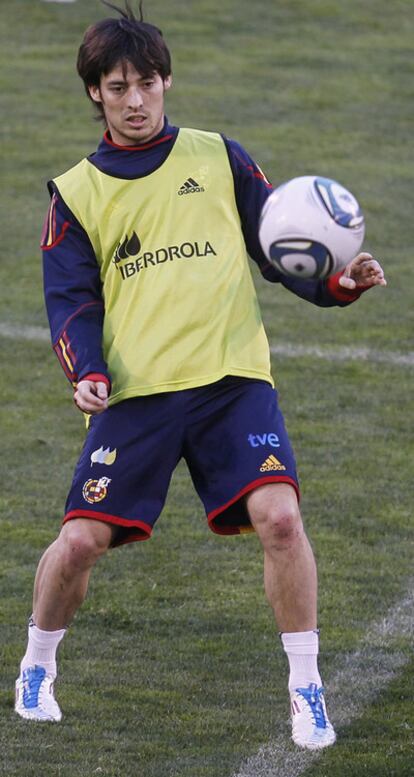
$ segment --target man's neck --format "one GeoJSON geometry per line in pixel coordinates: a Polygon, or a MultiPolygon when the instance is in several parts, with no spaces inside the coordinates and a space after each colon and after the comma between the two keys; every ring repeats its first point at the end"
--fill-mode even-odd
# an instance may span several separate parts
{"type": "Polygon", "coordinates": [[[166,136],[168,129],[168,121],[166,116],[164,116],[164,122],[161,131],[141,143],[137,142],[126,145],[117,143],[111,136],[109,129],[105,131],[103,138],[105,142],[114,147],[128,151],[129,150],[134,150],[145,149],[155,144],[161,140],[166,136]]]}

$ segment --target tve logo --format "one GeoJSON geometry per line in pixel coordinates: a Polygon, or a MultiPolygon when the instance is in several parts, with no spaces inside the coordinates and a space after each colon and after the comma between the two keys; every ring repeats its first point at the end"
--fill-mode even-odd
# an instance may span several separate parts
{"type": "Polygon", "coordinates": [[[247,438],[249,443],[252,447],[256,447],[263,446],[267,444],[275,448],[280,447],[279,437],[274,433],[266,433],[262,434],[249,434],[247,438]]]}

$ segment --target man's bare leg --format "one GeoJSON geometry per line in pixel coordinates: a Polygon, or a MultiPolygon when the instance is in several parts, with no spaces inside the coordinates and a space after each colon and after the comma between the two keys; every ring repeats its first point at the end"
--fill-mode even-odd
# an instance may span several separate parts
{"type": "Polygon", "coordinates": [[[245,499],[251,521],[263,546],[264,554],[264,580],[266,596],[273,610],[290,666],[289,686],[292,710],[293,739],[299,746],[311,749],[319,749],[335,743],[335,733],[327,717],[317,660],[319,645],[317,626],[317,573],[313,552],[304,530],[295,491],[288,483],[273,483],[261,487],[251,492],[245,499]]]}
{"type": "Polygon", "coordinates": [[[37,627],[48,632],[61,629],[69,625],[86,595],[91,571],[96,562],[107,550],[113,541],[114,527],[109,524],[89,519],[78,518],[68,522],[64,525],[57,539],[46,550],[40,561],[35,578],[33,602],[33,617],[37,627]]]}
{"type": "Polygon", "coordinates": [[[284,483],[276,484],[272,483],[261,487],[250,493],[246,499],[249,516],[264,549],[264,580],[266,596],[273,610],[278,627],[281,632],[297,632],[317,629],[317,573],[313,552],[304,530],[299,510],[296,494],[292,486],[284,483]]]}
{"type": "Polygon", "coordinates": [[[59,721],[62,716],[58,705],[54,698],[53,685],[56,675],[56,652],[68,625],[85,598],[91,571],[97,560],[107,551],[114,537],[114,528],[107,524],[93,520],[79,518],[65,524],[56,540],[45,552],[40,561],[35,580],[33,606],[33,618],[29,624],[28,645],[20,666],[20,674],[16,684],[16,712],[25,719],[40,721],[59,721]]]}

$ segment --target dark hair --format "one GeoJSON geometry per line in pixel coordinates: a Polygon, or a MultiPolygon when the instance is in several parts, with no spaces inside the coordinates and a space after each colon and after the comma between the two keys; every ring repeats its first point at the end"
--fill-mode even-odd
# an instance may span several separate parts
{"type": "MultiPolygon", "coordinates": [[[[127,0],[125,0],[125,10],[103,0],[104,4],[118,12],[122,18],[106,18],[89,27],[86,32],[78,53],[77,70],[84,83],[86,93],[90,99],[89,86],[100,86],[101,76],[109,73],[119,62],[125,70],[129,61],[144,78],[158,73],[164,81],[171,73],[171,60],[169,51],[163,38],[161,30],[143,20],[142,0],[139,7],[140,19],[136,18],[127,0]]],[[[93,101],[99,113],[99,118],[105,118],[102,105],[93,101]]]]}

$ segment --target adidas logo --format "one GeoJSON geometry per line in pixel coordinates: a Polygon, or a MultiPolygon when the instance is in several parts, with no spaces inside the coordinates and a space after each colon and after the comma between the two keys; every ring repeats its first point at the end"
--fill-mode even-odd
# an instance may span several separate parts
{"type": "Polygon", "coordinates": [[[277,471],[285,471],[286,467],[273,455],[270,455],[263,463],[260,468],[260,472],[277,471]]]}
{"type": "Polygon", "coordinates": [[[178,191],[178,195],[182,195],[192,193],[203,192],[206,190],[196,182],[193,178],[189,177],[180,188],[178,191]]]}

